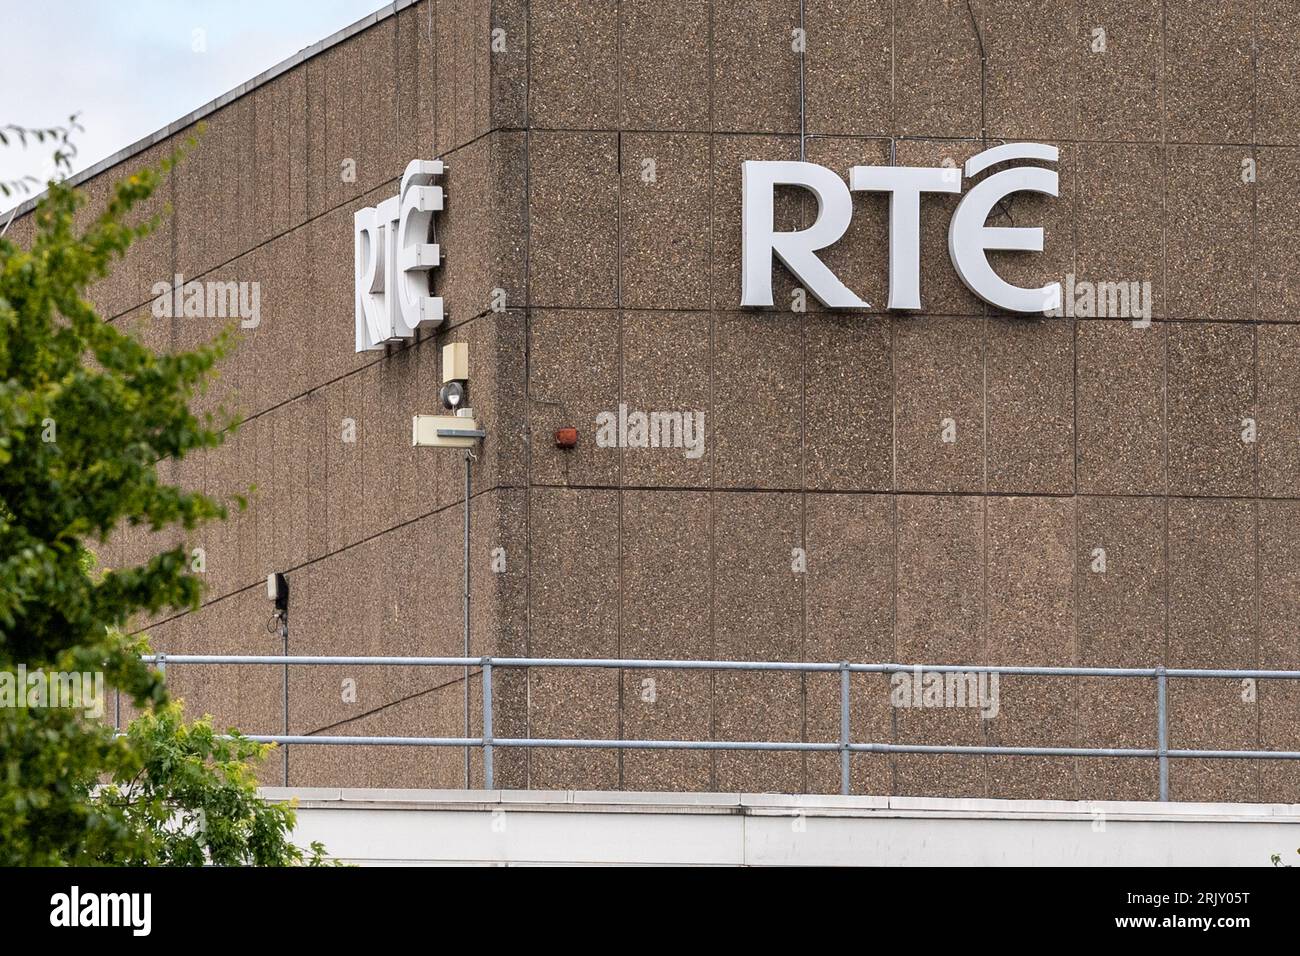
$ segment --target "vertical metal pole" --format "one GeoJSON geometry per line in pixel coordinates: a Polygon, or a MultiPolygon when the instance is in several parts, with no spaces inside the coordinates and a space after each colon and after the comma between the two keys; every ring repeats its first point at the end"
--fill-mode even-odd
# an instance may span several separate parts
{"type": "MultiPolygon", "coordinates": [[[[464,657],[470,657],[470,586],[471,474],[471,451],[466,448],[465,455],[464,509],[463,572],[463,631],[464,657]]],[[[470,735],[470,720],[469,665],[464,667],[464,735],[467,739],[470,735]]],[[[470,748],[466,745],[464,759],[464,788],[470,789],[470,748]]]]}
{"type": "Polygon", "coordinates": [[[850,752],[848,748],[850,729],[850,674],[848,662],[841,662],[840,667],[840,793],[847,796],[850,792],[850,752]]]}
{"type": "Polygon", "coordinates": [[[166,673],[166,657],[165,653],[159,653],[156,657],[156,661],[159,671],[165,679],[166,673]]]}
{"type": "MultiPolygon", "coordinates": [[[[290,733],[289,708],[289,667],[286,662],[283,666],[282,687],[283,733],[287,737],[290,733]]],[[[283,654],[287,659],[289,653],[289,636],[288,609],[281,611],[281,630],[283,654]]],[[[289,786],[289,757],[287,745],[283,749],[283,775],[285,788],[289,786]]]]}
{"type": "Polygon", "coordinates": [[[490,790],[494,789],[493,746],[492,741],[493,735],[492,666],[490,658],[485,658],[482,665],[483,702],[482,733],[484,741],[484,763],[485,789],[490,790]]]}
{"type": "Polygon", "coordinates": [[[1159,801],[1168,801],[1169,797],[1168,765],[1167,708],[1167,678],[1164,666],[1157,666],[1157,696],[1158,730],[1157,748],[1159,756],[1159,801]]]}

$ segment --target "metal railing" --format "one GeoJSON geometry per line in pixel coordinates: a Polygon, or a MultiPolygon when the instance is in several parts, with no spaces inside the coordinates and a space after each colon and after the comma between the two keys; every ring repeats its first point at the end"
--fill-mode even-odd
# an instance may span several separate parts
{"type": "Polygon", "coordinates": [[[850,756],[854,753],[877,753],[1147,758],[1159,761],[1159,800],[1168,801],[1168,763],[1170,759],[1300,759],[1300,751],[1173,749],[1168,747],[1168,679],[1193,678],[1244,680],[1300,680],[1300,671],[1237,669],[1060,667],[999,665],[912,665],[885,663],[611,659],[563,659],[503,657],[387,657],[267,655],[156,655],[142,658],[166,673],[167,664],[318,666],[382,666],[479,667],[482,680],[482,736],[426,737],[307,735],[243,735],[254,741],[287,745],[366,745],[482,748],[486,789],[494,789],[493,755],[497,747],[733,751],[836,752],[840,755],[840,793],[849,794],[850,756]],[[526,667],[651,670],[742,671],[839,674],[839,740],[831,742],[784,741],[510,738],[493,736],[493,669],[526,667]],[[893,674],[898,672],[1055,677],[1145,678],[1155,681],[1157,704],[1156,746],[1152,748],[1114,748],[900,744],[851,741],[850,675],[854,674],[893,674]]]}

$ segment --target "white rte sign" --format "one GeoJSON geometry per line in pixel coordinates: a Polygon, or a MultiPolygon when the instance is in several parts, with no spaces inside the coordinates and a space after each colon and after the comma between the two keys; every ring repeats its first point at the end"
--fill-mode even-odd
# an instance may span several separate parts
{"type": "MultiPolygon", "coordinates": [[[[790,161],[745,161],[742,172],[742,307],[773,306],[772,261],[774,255],[828,308],[863,309],[869,305],[844,285],[815,253],[841,239],[852,218],[852,191],[877,191],[890,193],[888,309],[921,310],[919,273],[920,225],[920,195],[925,192],[960,193],[962,170],[955,167],[854,166],[847,185],[836,173],[818,164],[790,161]],[[774,225],[774,195],[776,186],[801,186],[817,197],[819,213],[811,226],[802,230],[776,232],[774,225]]],[[[1058,196],[1058,172],[1038,166],[1018,166],[996,173],[976,185],[961,200],[949,226],[949,256],[959,276],[972,292],[992,305],[1014,312],[1037,313],[1060,309],[1061,285],[1058,281],[1035,289],[1012,286],[995,273],[987,258],[987,250],[1043,251],[1042,227],[998,227],[985,225],[992,208],[1005,197],[1020,190],[1058,196]]],[[[973,177],[993,166],[1015,160],[1058,161],[1058,148],[1034,143],[1012,143],[985,150],[965,162],[965,176],[973,177]]]]}
{"type": "Polygon", "coordinates": [[[443,210],[443,189],[432,182],[445,171],[443,162],[414,160],[405,169],[398,195],[354,214],[355,261],[355,321],[357,353],[381,348],[387,343],[412,337],[419,326],[435,327],[443,321],[443,299],[428,295],[428,272],[440,264],[440,246],[427,241],[435,212],[443,210]]]}

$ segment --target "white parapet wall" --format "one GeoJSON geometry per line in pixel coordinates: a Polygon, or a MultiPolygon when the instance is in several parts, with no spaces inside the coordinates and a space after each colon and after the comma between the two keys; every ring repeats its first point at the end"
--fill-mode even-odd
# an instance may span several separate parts
{"type": "Polygon", "coordinates": [[[296,843],[321,841],[333,857],[363,865],[458,864],[481,865],[577,864],[620,865],[911,865],[1268,866],[1273,852],[1294,860],[1300,843],[1300,804],[1010,801],[851,796],[553,791],[478,791],[270,788],[261,791],[269,800],[297,799],[296,843]]]}

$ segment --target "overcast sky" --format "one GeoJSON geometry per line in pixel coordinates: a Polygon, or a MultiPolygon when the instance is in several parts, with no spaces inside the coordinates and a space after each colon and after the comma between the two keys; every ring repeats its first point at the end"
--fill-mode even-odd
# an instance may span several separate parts
{"type": "MultiPolygon", "coordinates": [[[[65,125],[68,116],[77,112],[85,131],[77,137],[76,171],[85,168],[172,122],[309,45],[387,5],[376,0],[14,0],[5,4],[0,42],[0,126],[12,123],[30,127],[65,125]]],[[[43,181],[52,171],[47,148],[0,147],[0,179],[8,181],[30,173],[43,181]]],[[[0,197],[0,211],[24,199],[0,197]]]]}

